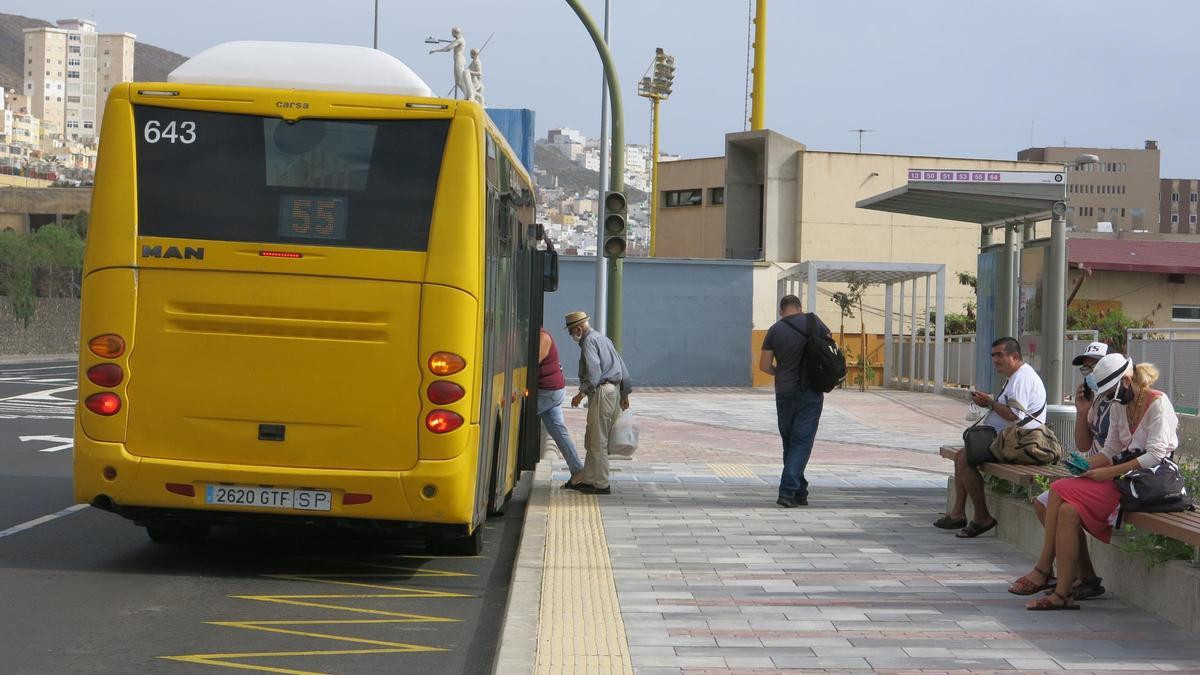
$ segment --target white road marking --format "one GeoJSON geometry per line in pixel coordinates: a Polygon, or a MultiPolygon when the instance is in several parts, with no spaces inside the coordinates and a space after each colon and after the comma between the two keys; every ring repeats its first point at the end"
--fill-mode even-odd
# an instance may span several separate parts
{"type": "Polygon", "coordinates": [[[73,447],[73,439],[50,435],[37,435],[35,436],[19,436],[20,442],[37,441],[41,441],[61,443],[66,444],[40,449],[39,452],[55,452],[73,447]]]}
{"type": "Polygon", "coordinates": [[[77,504],[55,513],[40,517],[30,521],[11,527],[0,532],[0,538],[4,538],[11,535],[19,533],[45,523],[71,514],[89,507],[89,504],[77,504]]]}

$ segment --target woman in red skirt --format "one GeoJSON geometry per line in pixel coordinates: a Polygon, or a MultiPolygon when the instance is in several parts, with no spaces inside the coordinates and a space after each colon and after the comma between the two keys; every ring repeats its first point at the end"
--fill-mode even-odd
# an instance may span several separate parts
{"type": "Polygon", "coordinates": [[[1109,433],[1103,450],[1089,458],[1090,470],[1079,476],[1052,482],[1046,516],[1044,546],[1034,570],[1013,583],[1009,593],[1028,595],[1053,588],[1050,593],[1027,604],[1028,610],[1071,610],[1080,608],[1068,596],[1074,580],[1079,548],[1086,545],[1084,530],[1107,544],[1116,520],[1120,498],[1115,479],[1135,468],[1151,468],[1172,454],[1178,444],[1177,433],[1178,419],[1166,395],[1149,387],[1158,379],[1158,370],[1152,364],[1140,364],[1135,368],[1131,360],[1121,354],[1109,354],[1099,361],[1086,380],[1097,396],[1112,400],[1109,433]],[[1051,575],[1056,559],[1060,573],[1057,580],[1051,575]]]}

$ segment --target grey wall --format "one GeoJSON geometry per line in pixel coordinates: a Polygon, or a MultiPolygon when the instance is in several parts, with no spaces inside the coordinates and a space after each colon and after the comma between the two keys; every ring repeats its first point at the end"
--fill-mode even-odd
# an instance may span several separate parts
{"type": "Polygon", "coordinates": [[[35,316],[27,328],[13,317],[8,297],[0,297],[0,356],[31,354],[78,354],[78,324],[80,301],[76,298],[38,298],[35,316]]]}
{"type": "MultiPolygon", "coordinates": [[[[752,263],[739,261],[630,259],[624,261],[623,356],[636,386],[751,386],[749,350],[752,327],[752,263]]],[[[545,295],[545,324],[558,346],[567,378],[577,378],[579,351],[564,329],[564,316],[568,311],[582,310],[594,315],[595,257],[560,257],[560,290],[545,295]]]]}

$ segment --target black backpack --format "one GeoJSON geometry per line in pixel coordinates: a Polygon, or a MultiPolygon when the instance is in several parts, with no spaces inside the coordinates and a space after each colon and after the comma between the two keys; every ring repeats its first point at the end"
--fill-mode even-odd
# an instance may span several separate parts
{"type": "Polygon", "coordinates": [[[825,393],[830,392],[844,380],[847,374],[846,363],[844,355],[830,334],[825,334],[818,330],[815,316],[812,312],[806,314],[807,322],[807,332],[801,331],[786,319],[782,322],[806,337],[802,364],[809,388],[825,393]]]}

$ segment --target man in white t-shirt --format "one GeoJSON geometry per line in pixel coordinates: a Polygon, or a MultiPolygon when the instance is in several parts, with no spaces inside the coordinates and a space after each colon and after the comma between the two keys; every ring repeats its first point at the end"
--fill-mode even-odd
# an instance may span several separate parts
{"type": "MultiPolygon", "coordinates": [[[[978,390],[971,395],[975,405],[991,410],[983,423],[993,427],[999,432],[1015,423],[1027,429],[1041,427],[1046,421],[1046,390],[1034,368],[1023,362],[1019,341],[1011,337],[1002,337],[993,342],[991,348],[991,359],[996,371],[1007,379],[1000,395],[994,397],[978,390]]],[[[987,508],[982,477],[977,468],[968,464],[966,450],[959,450],[955,458],[955,498],[953,507],[946,515],[935,522],[935,526],[945,529],[963,528],[955,535],[960,538],[973,538],[994,528],[996,523],[987,508]],[[974,519],[968,522],[965,516],[966,499],[969,495],[974,509],[974,519]]]]}

